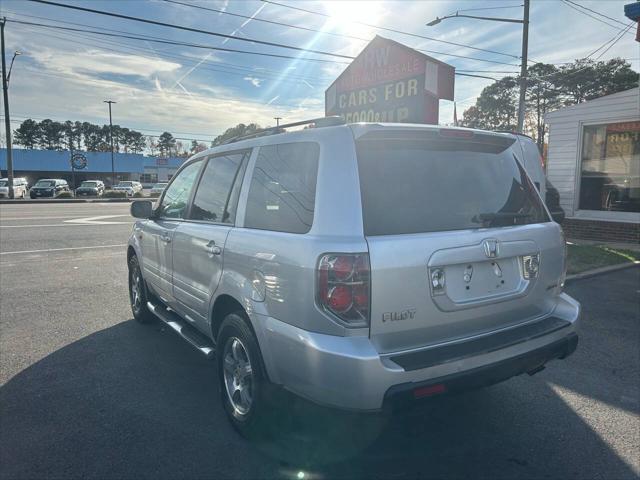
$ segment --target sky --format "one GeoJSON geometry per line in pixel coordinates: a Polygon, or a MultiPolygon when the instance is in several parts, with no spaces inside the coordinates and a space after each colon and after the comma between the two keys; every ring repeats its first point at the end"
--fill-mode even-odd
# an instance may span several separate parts
{"type": "MultiPolygon", "coordinates": [[[[25,118],[81,121],[108,124],[108,108],[103,100],[113,100],[113,122],[151,135],[169,131],[176,137],[208,142],[227,128],[242,123],[275,124],[274,117],[282,117],[282,123],[324,116],[324,91],[346,66],[344,58],[257,44],[236,38],[259,40],[355,57],[377,33],[415,48],[433,51],[429,55],[455,66],[457,70],[498,78],[518,71],[522,25],[457,18],[446,20],[431,28],[425,25],[432,19],[455,12],[512,18],[522,18],[522,0],[372,1],[308,1],[276,0],[282,6],[259,0],[179,0],[183,5],[161,0],[57,0],[58,2],[220,33],[234,38],[224,38],[21,0],[0,0],[0,14],[8,19],[5,31],[8,62],[16,49],[22,53],[16,59],[10,79],[10,105],[13,129],[25,118]],[[21,24],[14,21],[30,22],[140,36],[205,46],[282,55],[290,58],[260,56],[121,38],[21,24]],[[459,43],[492,52],[451,45],[436,40],[459,43]],[[388,28],[404,33],[381,31],[373,26],[388,28]],[[263,20],[284,23],[298,28],[267,23],[263,20]],[[410,34],[432,37],[437,40],[421,39],[410,34]],[[219,11],[200,10],[193,5],[219,11]]],[[[624,17],[623,6],[632,0],[571,0],[612,18],[573,9],[565,0],[531,0],[528,58],[548,63],[563,63],[584,57],[616,37],[631,21],[624,17]]],[[[640,71],[640,43],[635,42],[635,25],[607,50],[603,48],[590,58],[605,60],[619,56],[628,60],[636,71],[640,71]]],[[[455,97],[459,116],[493,80],[456,76],[455,97]]],[[[453,122],[453,101],[440,101],[440,124],[453,122]]]]}

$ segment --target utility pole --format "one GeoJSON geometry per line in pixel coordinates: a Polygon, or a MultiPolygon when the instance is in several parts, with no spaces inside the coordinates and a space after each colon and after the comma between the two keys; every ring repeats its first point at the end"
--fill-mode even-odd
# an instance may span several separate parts
{"type": "Polygon", "coordinates": [[[274,117],[274,120],[275,118],[277,125],[275,126],[279,126],[279,121],[283,118],[281,117],[274,117]]]}
{"type": "Polygon", "coordinates": [[[111,189],[115,184],[115,172],[114,155],[113,136],[112,113],[112,109],[111,105],[118,102],[106,100],[102,103],[107,103],[109,108],[109,120],[110,128],[109,132],[110,140],[111,160],[112,174],[112,182],[111,189]]]}
{"type": "Polygon", "coordinates": [[[522,134],[524,125],[527,78],[528,37],[529,23],[529,12],[530,0],[524,0],[524,9],[523,20],[507,18],[491,17],[461,14],[459,12],[471,11],[476,9],[459,10],[452,14],[442,17],[438,17],[425,25],[431,27],[437,25],[446,19],[455,18],[468,18],[481,20],[502,22],[511,23],[518,23],[523,25],[522,48],[521,59],[520,86],[517,125],[517,132],[522,134]]]}
{"type": "Polygon", "coordinates": [[[518,109],[518,118],[517,133],[523,133],[524,125],[525,105],[527,82],[527,68],[528,46],[529,13],[530,0],[524,0],[523,30],[522,45],[520,83],[520,91],[518,109]]]}
{"type": "Polygon", "coordinates": [[[4,28],[7,19],[3,17],[0,21],[0,44],[1,55],[3,96],[4,104],[4,111],[6,135],[7,167],[8,189],[8,194],[10,199],[14,199],[13,178],[14,180],[13,169],[12,152],[11,133],[10,116],[8,98],[8,85],[6,69],[5,51],[4,28]]]}

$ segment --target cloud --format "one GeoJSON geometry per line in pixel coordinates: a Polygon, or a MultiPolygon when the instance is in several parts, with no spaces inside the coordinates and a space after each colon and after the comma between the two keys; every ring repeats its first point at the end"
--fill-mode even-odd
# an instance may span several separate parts
{"type": "Polygon", "coordinates": [[[70,56],[68,52],[61,50],[44,49],[31,52],[31,57],[46,68],[66,73],[91,74],[107,74],[130,75],[149,78],[156,74],[176,71],[182,66],[178,63],[159,59],[154,59],[139,55],[104,52],[99,50],[90,49],[82,52],[76,52],[70,56]]]}
{"type": "Polygon", "coordinates": [[[263,80],[249,75],[250,76],[245,76],[243,79],[250,82],[254,87],[260,87],[263,80]]]}

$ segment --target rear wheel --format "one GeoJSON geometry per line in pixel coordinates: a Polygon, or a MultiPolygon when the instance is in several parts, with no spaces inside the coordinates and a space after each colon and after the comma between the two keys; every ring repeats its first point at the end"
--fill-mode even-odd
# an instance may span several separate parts
{"type": "Polygon", "coordinates": [[[130,302],[133,315],[136,320],[141,323],[148,323],[154,320],[155,316],[151,313],[147,307],[147,295],[146,286],[142,277],[140,266],[136,255],[132,255],[129,261],[129,288],[130,302]]]}
{"type": "Polygon", "coordinates": [[[264,370],[263,362],[256,338],[248,325],[248,320],[243,312],[237,312],[228,315],[224,320],[221,326],[217,341],[218,351],[217,366],[220,383],[221,398],[225,411],[234,427],[245,437],[253,437],[259,434],[268,427],[267,420],[267,410],[269,383],[264,370]]]}

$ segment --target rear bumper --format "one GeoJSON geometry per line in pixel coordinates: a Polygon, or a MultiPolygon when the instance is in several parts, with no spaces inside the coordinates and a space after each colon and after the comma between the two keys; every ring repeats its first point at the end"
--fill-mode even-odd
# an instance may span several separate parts
{"type": "Polygon", "coordinates": [[[416,351],[379,354],[368,338],[363,336],[341,337],[309,332],[266,316],[250,315],[261,349],[270,380],[303,397],[320,404],[349,410],[376,411],[390,403],[412,399],[414,389],[444,383],[447,393],[492,384],[519,374],[536,370],[550,360],[567,357],[575,350],[580,312],[580,304],[565,294],[558,296],[558,304],[552,315],[557,328],[532,328],[534,324],[545,322],[552,327],[548,317],[522,326],[529,333],[518,340],[512,335],[503,335],[507,331],[494,332],[473,340],[473,348],[461,354],[460,346],[471,339],[432,346],[416,351]],[[411,359],[412,363],[401,365],[397,358],[411,359]],[[501,341],[488,340],[501,334],[501,341]],[[423,352],[431,352],[425,358],[423,352]]]}
{"type": "Polygon", "coordinates": [[[421,382],[396,385],[392,387],[385,393],[384,407],[400,407],[414,404],[417,399],[440,393],[457,393],[495,384],[523,373],[537,373],[549,360],[566,358],[576,350],[579,336],[575,333],[569,333],[566,337],[539,348],[518,356],[473,369],[421,382]]]}

